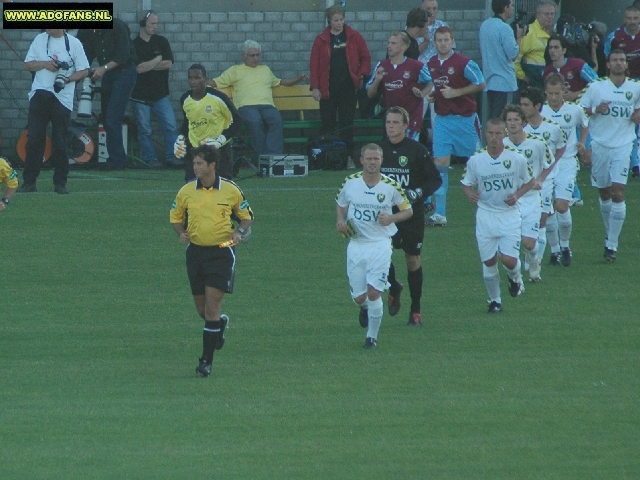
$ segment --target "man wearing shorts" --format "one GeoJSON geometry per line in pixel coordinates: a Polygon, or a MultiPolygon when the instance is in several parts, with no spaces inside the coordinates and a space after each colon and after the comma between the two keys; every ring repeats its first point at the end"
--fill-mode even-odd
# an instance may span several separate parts
{"type": "Polygon", "coordinates": [[[497,263],[499,252],[501,262],[506,269],[509,281],[509,294],[515,298],[524,292],[519,255],[521,231],[521,215],[516,201],[533,187],[535,181],[529,173],[526,159],[515,150],[504,146],[505,124],[501,119],[492,119],[487,122],[486,130],[487,146],[468,160],[466,174],[462,180],[463,191],[471,203],[478,206],[476,214],[476,236],[481,260],[483,264],[483,275],[489,298],[489,306],[488,313],[497,313],[503,311],[500,289],[500,277],[497,263]]]}
{"type": "Polygon", "coordinates": [[[391,237],[398,231],[395,223],[407,220],[413,213],[411,206],[404,192],[398,183],[380,173],[383,160],[381,148],[375,144],[368,144],[363,147],[360,160],[364,171],[348,176],[345,180],[336,198],[336,208],[337,216],[336,227],[339,232],[350,239],[347,249],[347,270],[352,298],[361,309],[359,320],[362,327],[368,328],[364,348],[369,349],[376,348],[378,334],[383,314],[382,292],[388,287],[387,277],[391,259],[391,237]],[[394,206],[399,209],[395,214],[392,210],[394,206]]]}
{"type": "Polygon", "coordinates": [[[556,173],[553,192],[555,213],[547,219],[547,236],[551,252],[551,263],[555,265],[561,263],[565,266],[571,265],[572,255],[569,243],[572,230],[572,218],[569,206],[573,196],[578,168],[578,154],[584,155],[586,151],[585,143],[588,135],[588,119],[580,105],[564,102],[565,89],[563,76],[558,73],[551,73],[545,77],[544,83],[547,101],[542,109],[541,114],[559,125],[564,132],[567,140],[566,148],[555,169],[556,173]],[[578,128],[580,132],[580,142],[577,134],[578,128]]]}
{"type": "Polygon", "coordinates": [[[540,192],[544,181],[549,173],[552,162],[551,155],[545,143],[533,135],[524,132],[524,126],[526,122],[526,116],[520,107],[515,105],[507,105],[504,110],[502,118],[506,125],[508,136],[503,141],[504,145],[514,149],[524,156],[527,161],[529,173],[535,180],[535,186],[521,197],[518,202],[522,218],[522,245],[525,251],[525,263],[528,267],[531,282],[540,282],[541,263],[537,251],[537,242],[540,218],[542,213],[540,192]]]}
{"type": "Polygon", "coordinates": [[[248,240],[254,215],[239,186],[216,174],[216,167],[220,159],[220,151],[213,146],[201,145],[193,150],[193,167],[196,178],[181,188],[170,211],[170,221],[182,244],[188,244],[186,252],[187,271],[197,312],[204,321],[203,340],[203,352],[196,370],[198,376],[207,377],[211,374],[214,351],[221,349],[224,344],[224,332],[229,317],[221,312],[221,305],[225,293],[232,293],[236,258],[234,244],[248,240]],[[233,215],[238,219],[237,227],[231,220],[233,215]]]}
{"type": "MultiPolygon", "coordinates": [[[[397,224],[398,232],[392,237],[393,247],[404,250],[408,273],[408,281],[411,303],[408,325],[419,326],[422,322],[420,303],[422,294],[423,274],[420,257],[424,238],[424,198],[432,194],[442,183],[439,173],[426,147],[416,141],[405,137],[405,132],[410,122],[408,112],[401,107],[392,107],[386,111],[385,120],[386,138],[381,142],[383,157],[382,173],[400,184],[412,206],[414,214],[407,220],[397,224]]],[[[388,280],[390,284],[388,300],[389,315],[395,316],[400,310],[400,296],[404,285],[396,280],[395,266],[391,263],[388,280]]]]}
{"type": "Polygon", "coordinates": [[[534,135],[546,143],[553,157],[554,165],[543,183],[541,192],[542,198],[542,213],[540,221],[538,241],[538,256],[542,260],[547,242],[547,234],[546,225],[547,217],[553,213],[553,206],[552,197],[556,173],[555,164],[564,154],[566,143],[565,135],[559,125],[544,117],[540,114],[544,101],[544,91],[534,87],[527,87],[519,91],[520,98],[519,103],[527,118],[526,132],[534,135]]]}
{"type": "Polygon", "coordinates": [[[610,263],[616,261],[619,238],[626,215],[625,188],[628,178],[632,145],[635,139],[635,124],[640,123],[640,84],[626,77],[626,72],[628,67],[626,54],[621,50],[612,50],[608,58],[607,65],[610,71],[609,77],[601,79],[590,84],[580,101],[581,105],[590,116],[589,127],[592,140],[592,185],[599,189],[600,207],[605,229],[605,237],[604,260],[610,263]]]}
{"type": "Polygon", "coordinates": [[[448,27],[440,27],[435,31],[434,38],[438,54],[430,59],[427,64],[434,86],[427,99],[434,104],[436,116],[434,125],[433,142],[434,161],[442,178],[442,185],[435,193],[435,213],[425,221],[429,225],[443,226],[447,224],[446,211],[446,202],[448,187],[448,174],[451,155],[467,158],[475,153],[480,139],[480,129],[475,94],[482,91],[485,86],[484,78],[478,65],[466,56],[453,52],[454,38],[452,30],[448,27]]]}

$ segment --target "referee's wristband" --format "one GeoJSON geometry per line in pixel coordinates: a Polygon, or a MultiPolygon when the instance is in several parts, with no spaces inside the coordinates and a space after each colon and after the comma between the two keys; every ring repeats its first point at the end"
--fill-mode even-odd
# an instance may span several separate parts
{"type": "Polygon", "coordinates": [[[11,201],[7,198],[3,198],[1,200],[6,204],[4,205],[8,205],[10,202],[11,201]]]}

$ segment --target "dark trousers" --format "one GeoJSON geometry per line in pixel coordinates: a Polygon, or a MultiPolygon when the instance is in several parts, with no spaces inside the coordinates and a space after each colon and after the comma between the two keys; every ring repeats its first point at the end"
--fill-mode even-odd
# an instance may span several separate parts
{"type": "Polygon", "coordinates": [[[102,121],[106,134],[106,146],[109,157],[107,163],[111,166],[117,168],[124,168],[128,162],[123,143],[122,126],[128,101],[135,86],[137,77],[136,66],[132,64],[126,68],[107,71],[103,77],[101,85],[101,99],[102,121]]]}
{"type": "Polygon", "coordinates": [[[346,144],[348,155],[353,155],[353,125],[357,100],[357,95],[354,88],[346,88],[337,92],[330,90],[329,99],[321,99],[319,103],[321,119],[321,126],[320,135],[326,135],[331,134],[336,131],[336,123],[338,123],[339,127],[337,134],[340,138],[346,144]],[[336,115],[338,121],[336,122],[336,115]]]}
{"type": "Polygon", "coordinates": [[[69,169],[69,157],[67,152],[68,134],[70,123],[70,111],[64,107],[53,93],[45,90],[37,90],[29,102],[28,123],[28,135],[25,164],[23,175],[24,184],[35,184],[41,170],[46,143],[46,132],[48,124],[51,123],[52,129],[51,139],[52,145],[52,152],[50,161],[54,168],[53,181],[55,185],[66,186],[69,169]]]}
{"type": "Polygon", "coordinates": [[[487,119],[500,118],[504,109],[506,105],[514,101],[515,92],[487,91],[488,108],[488,112],[487,119]]]}

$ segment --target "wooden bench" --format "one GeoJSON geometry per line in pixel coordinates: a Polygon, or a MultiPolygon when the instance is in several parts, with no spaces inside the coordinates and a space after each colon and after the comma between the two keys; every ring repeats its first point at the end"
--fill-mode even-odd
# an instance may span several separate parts
{"type": "MultiPolygon", "coordinates": [[[[296,85],[292,86],[278,86],[273,88],[273,97],[275,106],[283,115],[284,144],[306,144],[310,136],[319,133],[321,122],[319,115],[319,102],[313,99],[309,85],[296,85]]],[[[355,118],[354,123],[354,141],[363,143],[379,141],[383,133],[383,123],[381,118],[369,119],[355,118]]],[[[233,99],[233,92],[231,86],[220,90],[233,99]]]]}

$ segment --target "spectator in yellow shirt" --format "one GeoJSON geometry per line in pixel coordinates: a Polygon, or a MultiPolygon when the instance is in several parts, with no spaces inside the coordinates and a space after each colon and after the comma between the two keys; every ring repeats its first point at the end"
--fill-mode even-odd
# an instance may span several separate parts
{"type": "Polygon", "coordinates": [[[544,88],[542,77],[542,73],[545,67],[545,61],[544,54],[548,40],[553,31],[555,20],[557,6],[554,0],[540,0],[537,5],[536,14],[536,20],[530,25],[528,33],[523,38],[520,45],[520,52],[515,64],[516,76],[518,80],[532,86],[539,88],[544,88]]]}
{"type": "Polygon", "coordinates": [[[279,85],[291,86],[309,78],[305,73],[289,79],[278,79],[267,65],[260,65],[261,53],[261,45],[252,40],[246,40],[242,47],[242,52],[244,64],[232,66],[215,79],[209,81],[208,85],[217,88],[225,88],[229,86],[233,88],[233,102],[242,118],[250,127],[252,145],[258,154],[282,154],[284,149],[283,141],[282,118],[273,101],[272,88],[279,85]]]}

